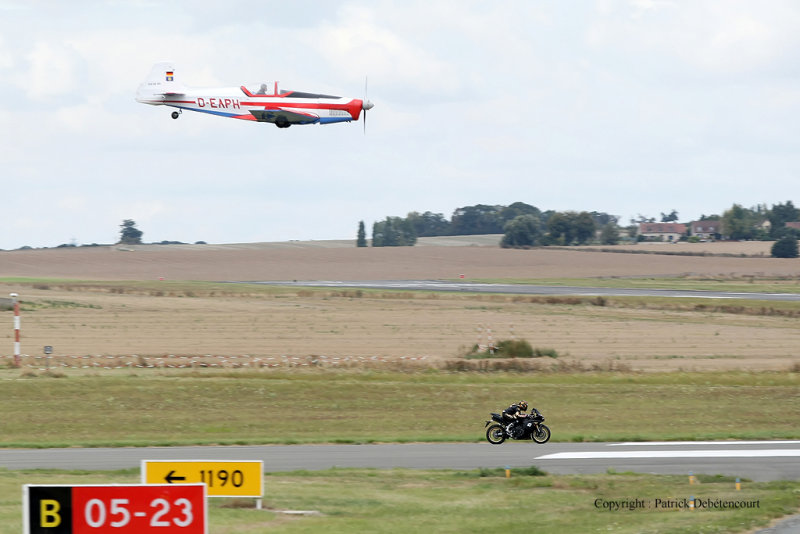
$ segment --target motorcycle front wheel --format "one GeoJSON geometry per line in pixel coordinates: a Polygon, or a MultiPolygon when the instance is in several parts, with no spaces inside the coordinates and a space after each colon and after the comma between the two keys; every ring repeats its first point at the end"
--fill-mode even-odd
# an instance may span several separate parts
{"type": "Polygon", "coordinates": [[[547,442],[550,438],[551,433],[549,427],[543,424],[538,425],[538,430],[535,430],[531,435],[532,440],[537,443],[542,444],[547,442]]]}
{"type": "Polygon", "coordinates": [[[499,425],[491,425],[486,432],[486,437],[489,443],[497,445],[501,444],[505,441],[506,437],[503,428],[499,425]]]}

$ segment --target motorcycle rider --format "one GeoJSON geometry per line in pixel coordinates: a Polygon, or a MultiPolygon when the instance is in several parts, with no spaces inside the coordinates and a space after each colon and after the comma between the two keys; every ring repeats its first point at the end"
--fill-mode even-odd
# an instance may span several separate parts
{"type": "Polygon", "coordinates": [[[502,412],[504,420],[510,421],[506,427],[506,431],[509,435],[513,435],[515,424],[518,420],[523,419],[528,416],[524,412],[528,409],[528,405],[526,401],[522,400],[517,403],[512,404],[502,412]]]}

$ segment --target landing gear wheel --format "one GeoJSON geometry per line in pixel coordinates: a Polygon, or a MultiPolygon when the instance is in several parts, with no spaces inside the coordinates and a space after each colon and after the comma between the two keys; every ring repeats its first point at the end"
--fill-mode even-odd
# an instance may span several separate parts
{"type": "Polygon", "coordinates": [[[486,433],[486,437],[489,443],[496,445],[502,444],[505,441],[506,437],[504,430],[501,425],[492,425],[487,429],[486,433]]]}
{"type": "Polygon", "coordinates": [[[540,424],[538,430],[534,431],[531,435],[532,440],[537,443],[542,444],[547,442],[550,438],[551,433],[549,427],[543,424],[540,424]]]}
{"type": "Polygon", "coordinates": [[[181,114],[177,111],[175,111],[171,113],[172,120],[173,119],[178,119],[180,115],[181,114]]]}

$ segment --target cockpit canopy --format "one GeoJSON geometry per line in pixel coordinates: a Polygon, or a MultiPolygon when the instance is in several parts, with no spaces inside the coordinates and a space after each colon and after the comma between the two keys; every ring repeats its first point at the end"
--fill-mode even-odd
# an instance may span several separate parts
{"type": "Polygon", "coordinates": [[[332,95],[286,90],[279,90],[277,82],[265,82],[258,84],[241,85],[241,89],[246,95],[250,97],[269,96],[273,97],[278,96],[282,96],[295,98],[314,99],[338,99],[342,97],[332,95]]]}
{"type": "Polygon", "coordinates": [[[250,96],[259,96],[263,95],[272,96],[278,94],[278,82],[264,82],[257,84],[250,84],[242,86],[243,91],[250,96]]]}

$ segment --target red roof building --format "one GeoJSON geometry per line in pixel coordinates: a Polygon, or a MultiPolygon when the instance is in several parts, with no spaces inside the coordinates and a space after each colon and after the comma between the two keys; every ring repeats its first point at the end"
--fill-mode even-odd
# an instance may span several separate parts
{"type": "Polygon", "coordinates": [[[639,223],[639,234],[648,240],[664,241],[671,242],[676,242],[687,233],[687,228],[685,224],[677,223],[639,223]]]}

